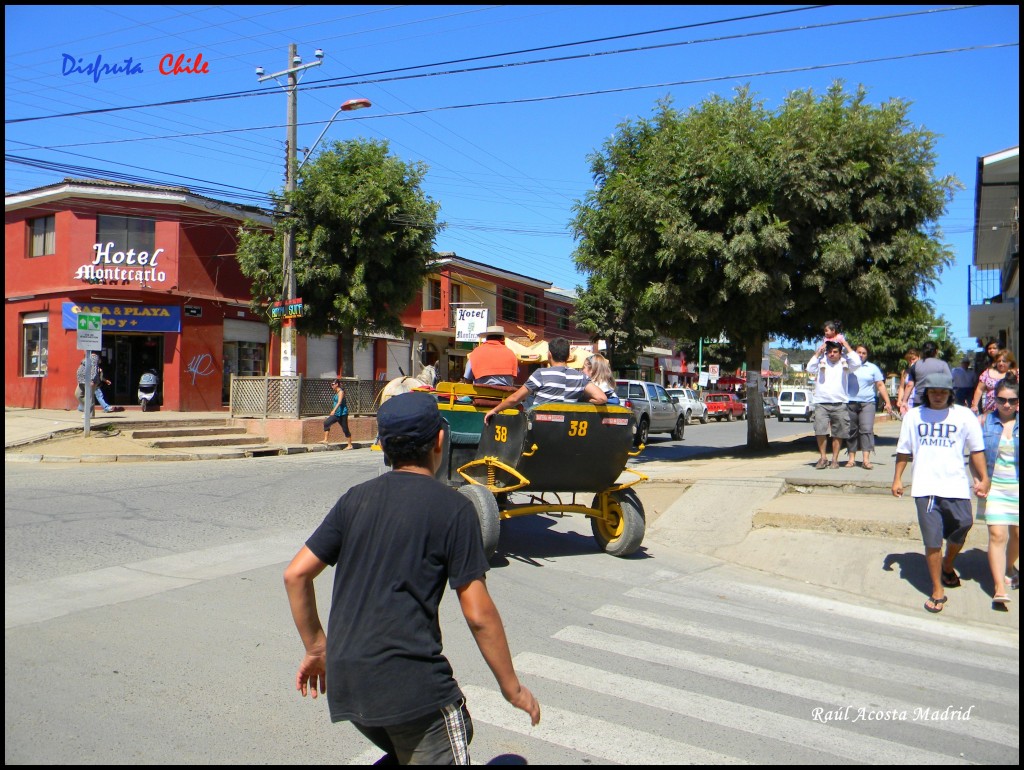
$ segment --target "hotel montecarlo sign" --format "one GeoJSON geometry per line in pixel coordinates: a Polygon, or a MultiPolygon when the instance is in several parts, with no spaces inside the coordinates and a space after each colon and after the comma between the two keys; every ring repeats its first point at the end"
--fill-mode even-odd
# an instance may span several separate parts
{"type": "Polygon", "coordinates": [[[160,284],[166,282],[167,276],[161,265],[164,249],[157,249],[151,253],[130,248],[126,250],[117,250],[114,242],[93,244],[94,254],[90,262],[80,265],[73,278],[92,283],[118,284],[125,285],[134,283],[143,284],[160,284]]]}

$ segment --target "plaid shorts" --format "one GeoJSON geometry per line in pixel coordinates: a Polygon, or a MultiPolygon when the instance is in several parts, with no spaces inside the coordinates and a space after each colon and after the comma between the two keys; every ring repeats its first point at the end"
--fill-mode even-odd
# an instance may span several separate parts
{"type": "Polygon", "coordinates": [[[360,732],[388,755],[377,764],[455,765],[470,764],[468,748],[473,736],[473,724],[464,699],[460,700],[418,719],[400,725],[384,727],[373,727],[352,723],[360,732]]]}

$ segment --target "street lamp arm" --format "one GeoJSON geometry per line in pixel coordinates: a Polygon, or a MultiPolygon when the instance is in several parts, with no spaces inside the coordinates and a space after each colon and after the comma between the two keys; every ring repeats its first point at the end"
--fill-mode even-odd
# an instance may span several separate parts
{"type": "Polygon", "coordinates": [[[363,99],[359,98],[346,101],[336,111],[328,121],[324,129],[311,146],[306,152],[301,162],[299,163],[297,168],[301,168],[310,157],[334,121],[341,112],[351,111],[366,108],[371,106],[371,102],[367,99],[363,99]]]}

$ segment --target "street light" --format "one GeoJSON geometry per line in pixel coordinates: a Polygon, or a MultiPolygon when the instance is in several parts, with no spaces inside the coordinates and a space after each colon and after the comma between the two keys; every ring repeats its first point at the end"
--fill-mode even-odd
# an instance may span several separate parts
{"type": "MultiPolygon", "coordinates": [[[[314,62],[302,64],[295,44],[290,44],[288,55],[289,68],[266,76],[261,66],[256,71],[259,83],[274,79],[288,95],[287,112],[287,129],[285,190],[286,194],[285,211],[286,223],[282,261],[284,312],[288,313],[296,292],[293,267],[294,249],[294,236],[292,228],[290,195],[296,188],[297,97],[298,75],[308,69],[322,64],[323,49],[316,49],[314,62]],[[287,76],[285,85],[277,78],[287,76]]],[[[281,339],[280,372],[281,376],[294,376],[297,372],[295,353],[295,328],[293,319],[286,316],[283,320],[281,339]]]]}
{"type": "Polygon", "coordinates": [[[372,107],[370,100],[363,98],[356,98],[348,100],[341,105],[328,121],[326,126],[310,148],[306,150],[302,161],[299,163],[298,168],[301,168],[310,157],[317,146],[322,139],[333,122],[341,112],[346,112],[372,107]]]}

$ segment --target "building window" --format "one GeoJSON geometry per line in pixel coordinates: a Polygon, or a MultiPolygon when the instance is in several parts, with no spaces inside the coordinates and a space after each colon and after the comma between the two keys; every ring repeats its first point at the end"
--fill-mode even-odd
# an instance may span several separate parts
{"type": "Polygon", "coordinates": [[[33,257],[54,254],[55,250],[55,217],[51,215],[29,220],[30,240],[29,256],[33,257]]]}
{"type": "Polygon", "coordinates": [[[518,293],[513,289],[501,288],[501,319],[505,321],[518,321],[518,293]]]}
{"type": "Polygon", "coordinates": [[[22,375],[28,377],[42,377],[46,375],[47,367],[48,343],[48,312],[25,314],[22,318],[23,334],[22,375]]]}
{"type": "Polygon", "coordinates": [[[569,325],[568,318],[568,310],[565,308],[557,308],[557,328],[560,330],[568,330],[569,325]]]}
{"type": "Polygon", "coordinates": [[[538,296],[524,293],[523,300],[523,322],[529,324],[536,325],[538,322],[538,296]]]}
{"type": "Polygon", "coordinates": [[[112,242],[114,246],[113,251],[127,251],[132,248],[137,252],[143,251],[152,254],[155,246],[155,220],[135,217],[106,216],[100,214],[97,218],[97,243],[105,245],[112,242]]]}
{"type": "Polygon", "coordinates": [[[427,283],[424,310],[436,310],[441,309],[441,284],[440,280],[429,279],[427,283]]]}

